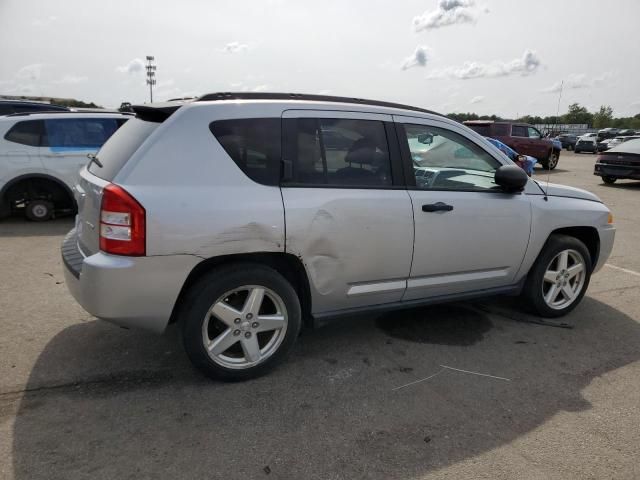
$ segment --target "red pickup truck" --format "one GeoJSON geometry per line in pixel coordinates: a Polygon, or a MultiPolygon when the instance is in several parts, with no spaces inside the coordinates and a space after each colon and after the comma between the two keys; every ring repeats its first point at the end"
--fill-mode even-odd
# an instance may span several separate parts
{"type": "Polygon", "coordinates": [[[555,169],[559,160],[560,150],[554,146],[552,141],[544,136],[534,127],[528,124],[503,121],[496,122],[485,120],[464,121],[465,125],[484,136],[497,139],[504,143],[520,154],[534,157],[546,169],[555,169]]]}

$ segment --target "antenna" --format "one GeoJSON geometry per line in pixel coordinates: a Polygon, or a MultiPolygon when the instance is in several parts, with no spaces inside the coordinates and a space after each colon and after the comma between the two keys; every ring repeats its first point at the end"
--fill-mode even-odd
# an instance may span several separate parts
{"type": "MultiPolygon", "coordinates": [[[[557,105],[557,109],[553,131],[555,131],[558,125],[559,113],[560,105],[562,96],[563,86],[564,81],[562,81],[560,87],[559,96],[557,105]]],[[[546,188],[544,194],[544,200],[548,202],[548,193],[550,177],[551,166],[547,163],[547,177],[546,188]]]]}

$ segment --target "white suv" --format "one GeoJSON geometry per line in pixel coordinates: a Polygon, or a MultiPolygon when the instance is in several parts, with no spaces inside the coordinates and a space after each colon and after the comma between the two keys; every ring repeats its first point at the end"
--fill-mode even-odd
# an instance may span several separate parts
{"type": "Polygon", "coordinates": [[[180,324],[188,357],[208,375],[229,380],[249,378],[268,371],[290,351],[304,323],[310,325],[345,316],[499,294],[521,295],[534,313],[551,317],[564,315],[578,305],[587,288],[591,274],[602,266],[612,250],[615,231],[609,210],[593,193],[552,184],[541,186],[480,135],[461,124],[422,109],[383,102],[324,96],[249,93],[208,95],[183,106],[162,104],[134,107],[138,117],[127,122],[99,151],[96,160],[81,170],[79,183],[75,187],[79,211],[75,226],[61,245],[66,284],[75,298],[92,315],[118,324],[161,332],[173,321],[180,324]]]}
{"type": "Polygon", "coordinates": [[[0,117],[0,217],[5,216],[18,209],[23,209],[28,219],[39,221],[47,220],[57,213],[74,211],[75,205],[72,188],[77,181],[78,170],[89,161],[86,155],[95,153],[104,143],[130,116],[114,113],[94,113],[47,112],[34,114],[18,113],[0,117]]]}

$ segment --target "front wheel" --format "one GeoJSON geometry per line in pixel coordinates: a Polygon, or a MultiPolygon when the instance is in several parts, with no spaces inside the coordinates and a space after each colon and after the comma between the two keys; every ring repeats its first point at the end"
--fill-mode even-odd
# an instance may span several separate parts
{"type": "Polygon", "coordinates": [[[617,180],[617,178],[616,177],[608,176],[603,176],[601,177],[604,183],[609,184],[614,184],[617,180]]]}
{"type": "Polygon", "coordinates": [[[180,316],[185,350],[193,364],[210,377],[226,381],[240,381],[263,375],[272,369],[290,353],[301,329],[301,311],[298,297],[290,283],[275,270],[258,264],[240,264],[214,270],[199,280],[188,293],[182,305],[180,316]]]}
{"type": "Polygon", "coordinates": [[[581,241],[573,237],[562,235],[552,235],[546,244],[528,275],[522,294],[526,302],[533,312],[543,317],[559,317],[568,313],[576,307],[584,295],[589,284],[592,267],[589,251],[581,241]]]}

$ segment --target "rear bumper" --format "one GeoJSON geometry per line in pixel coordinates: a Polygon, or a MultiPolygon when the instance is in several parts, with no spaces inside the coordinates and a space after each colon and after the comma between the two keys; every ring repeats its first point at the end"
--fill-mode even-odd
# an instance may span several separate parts
{"type": "Polygon", "coordinates": [[[75,228],[66,236],[62,247],[65,281],[70,292],[76,300],[87,312],[96,317],[126,327],[141,328],[160,333],[166,328],[178,296],[190,272],[203,259],[189,255],[178,255],[143,257],[126,257],[111,255],[100,252],[90,256],[84,256],[77,246],[75,228]]]}
{"type": "Polygon", "coordinates": [[[613,247],[616,229],[613,225],[606,225],[598,229],[598,231],[600,242],[598,259],[593,269],[594,273],[602,268],[608,259],[611,253],[613,247]]]}
{"type": "Polygon", "coordinates": [[[596,163],[594,169],[594,175],[601,176],[609,176],[619,178],[636,179],[640,179],[640,165],[637,166],[633,165],[615,165],[600,163],[596,163]]]}

